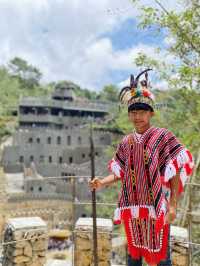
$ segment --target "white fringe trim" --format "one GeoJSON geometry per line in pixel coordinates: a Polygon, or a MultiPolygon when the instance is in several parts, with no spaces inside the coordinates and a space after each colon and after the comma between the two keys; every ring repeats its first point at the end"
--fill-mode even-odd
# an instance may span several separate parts
{"type": "Polygon", "coordinates": [[[121,212],[120,208],[116,208],[114,212],[114,218],[113,216],[114,221],[121,221],[121,212]]]}
{"type": "MultiPolygon", "coordinates": [[[[114,212],[114,221],[118,221],[121,220],[121,211],[125,210],[126,209],[130,209],[131,211],[132,218],[139,218],[139,212],[140,208],[147,208],[149,211],[149,217],[156,219],[157,218],[154,206],[140,205],[141,206],[135,205],[137,206],[133,206],[118,208],[116,208],[114,212]]],[[[167,206],[165,201],[163,201],[162,205],[160,210],[165,213],[166,213],[167,209],[167,206]]]]}
{"type": "MultiPolygon", "coordinates": [[[[187,175],[185,170],[184,168],[184,164],[188,163],[192,169],[193,167],[193,162],[191,162],[189,157],[186,151],[188,150],[184,149],[183,150],[179,152],[179,153],[175,159],[176,161],[177,159],[178,168],[181,170],[180,173],[181,180],[183,184],[184,185],[187,179],[187,175]]],[[[173,177],[177,174],[176,169],[172,160],[171,160],[166,167],[164,177],[164,181],[167,182],[173,177]]]]}
{"type": "Polygon", "coordinates": [[[121,177],[121,174],[122,170],[118,163],[113,159],[112,160],[110,166],[111,170],[117,177],[121,177]]]}

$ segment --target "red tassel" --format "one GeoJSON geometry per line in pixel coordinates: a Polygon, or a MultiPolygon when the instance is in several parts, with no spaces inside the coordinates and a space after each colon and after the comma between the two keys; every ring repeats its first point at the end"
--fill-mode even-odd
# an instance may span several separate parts
{"type": "Polygon", "coordinates": [[[177,160],[176,158],[173,162],[174,167],[175,165],[176,171],[177,173],[179,169],[178,165],[177,160]]]}
{"type": "Polygon", "coordinates": [[[121,219],[125,221],[131,219],[132,217],[130,208],[126,209],[125,209],[121,211],[121,219]]]}
{"type": "Polygon", "coordinates": [[[184,191],[182,182],[181,181],[180,179],[179,183],[178,194],[180,194],[184,191]]]}
{"type": "Polygon", "coordinates": [[[191,163],[193,160],[192,154],[188,151],[190,150],[186,150],[186,152],[190,160],[191,163]]]}
{"type": "Polygon", "coordinates": [[[160,233],[160,232],[164,225],[164,214],[163,211],[156,221],[155,225],[155,229],[156,233],[160,233]]]}
{"type": "Polygon", "coordinates": [[[186,173],[189,177],[190,174],[191,176],[192,170],[187,162],[184,167],[186,171],[186,173]]]}
{"type": "Polygon", "coordinates": [[[149,214],[149,212],[148,208],[142,208],[142,206],[139,210],[139,217],[142,218],[148,218],[149,214]]]}
{"type": "Polygon", "coordinates": [[[116,225],[117,225],[121,224],[121,220],[115,220],[112,222],[116,225]]]}

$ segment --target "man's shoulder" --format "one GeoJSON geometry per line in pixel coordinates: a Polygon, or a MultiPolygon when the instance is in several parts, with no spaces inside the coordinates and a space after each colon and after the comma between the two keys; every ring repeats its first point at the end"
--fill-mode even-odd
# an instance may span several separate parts
{"type": "Polygon", "coordinates": [[[160,133],[167,133],[165,134],[169,133],[169,130],[166,128],[156,127],[153,127],[154,132],[157,133],[155,132],[160,133]]]}
{"type": "Polygon", "coordinates": [[[129,143],[130,140],[133,139],[133,133],[128,133],[130,134],[124,135],[121,139],[120,144],[123,145],[127,145],[125,144],[129,143]]]}

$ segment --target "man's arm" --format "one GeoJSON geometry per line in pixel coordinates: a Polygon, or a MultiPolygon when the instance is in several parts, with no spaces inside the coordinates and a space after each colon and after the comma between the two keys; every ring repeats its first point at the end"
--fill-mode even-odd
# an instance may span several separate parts
{"type": "Polygon", "coordinates": [[[169,204],[169,209],[167,214],[165,218],[165,222],[168,223],[170,223],[174,221],[176,217],[176,212],[178,201],[179,181],[180,183],[180,172],[178,173],[170,180],[171,190],[171,194],[169,204]]]}
{"type": "Polygon", "coordinates": [[[116,182],[120,180],[121,179],[117,177],[113,174],[112,174],[108,176],[103,178],[104,179],[94,178],[93,180],[89,181],[89,186],[91,190],[96,189],[100,189],[106,186],[116,182]]]}

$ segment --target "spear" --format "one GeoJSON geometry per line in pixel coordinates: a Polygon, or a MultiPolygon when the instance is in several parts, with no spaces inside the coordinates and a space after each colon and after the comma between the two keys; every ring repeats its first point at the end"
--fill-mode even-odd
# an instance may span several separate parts
{"type": "MultiPolygon", "coordinates": [[[[93,228],[93,250],[94,262],[94,266],[98,266],[98,258],[97,249],[98,251],[97,242],[97,230],[96,213],[96,193],[94,189],[92,191],[92,204],[93,228]]],[[[94,148],[93,135],[93,131],[92,124],[91,122],[90,131],[90,138],[91,162],[91,180],[93,180],[95,176],[95,159],[94,148]]]]}

